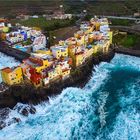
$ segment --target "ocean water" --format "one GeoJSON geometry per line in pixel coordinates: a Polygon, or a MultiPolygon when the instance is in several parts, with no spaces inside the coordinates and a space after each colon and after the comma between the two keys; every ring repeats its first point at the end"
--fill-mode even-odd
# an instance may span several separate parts
{"type": "Polygon", "coordinates": [[[18,124],[14,124],[0,131],[0,140],[139,140],[140,138],[140,58],[124,55],[116,54],[110,63],[102,62],[100,65],[95,67],[95,71],[92,75],[90,80],[83,89],[70,87],[63,90],[61,94],[57,97],[51,98],[49,103],[45,102],[36,106],[37,112],[35,115],[29,115],[29,117],[24,117],[18,114],[16,110],[11,111],[9,118],[14,116],[20,117],[22,121],[18,124]]]}
{"type": "MultiPolygon", "coordinates": [[[[16,60],[12,57],[6,55],[0,52],[0,69],[7,67],[12,67],[16,66],[20,64],[19,61],[16,60]]],[[[0,84],[2,82],[1,75],[0,73],[0,84]]]]}

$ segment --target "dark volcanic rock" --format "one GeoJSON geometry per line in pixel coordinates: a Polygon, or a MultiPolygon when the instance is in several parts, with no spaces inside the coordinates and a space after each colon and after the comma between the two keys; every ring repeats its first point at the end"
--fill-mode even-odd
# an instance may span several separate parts
{"type": "Polygon", "coordinates": [[[28,116],[30,114],[35,114],[36,112],[36,111],[35,107],[28,105],[21,105],[23,104],[19,105],[19,104],[15,106],[14,109],[15,110],[17,110],[17,112],[25,116],[28,116]]]}
{"type": "Polygon", "coordinates": [[[14,122],[18,123],[22,121],[21,120],[20,118],[13,117],[15,118],[11,118],[15,121],[14,122]]]}
{"type": "Polygon", "coordinates": [[[28,112],[27,108],[24,108],[21,112],[22,115],[27,116],[29,115],[29,110],[28,112]]]}
{"type": "MultiPolygon", "coordinates": [[[[1,108],[5,107],[9,107],[12,108],[19,102],[25,104],[31,104],[35,105],[38,104],[43,101],[48,101],[49,99],[48,97],[57,95],[62,92],[62,91],[64,88],[73,86],[74,87],[80,87],[82,88],[88,81],[91,75],[93,70],[93,66],[98,64],[102,61],[106,61],[108,62],[113,58],[115,53],[114,52],[112,49],[109,53],[105,54],[101,54],[97,56],[92,56],[91,58],[87,59],[85,63],[81,66],[77,67],[71,74],[70,77],[64,80],[55,81],[54,83],[51,83],[49,87],[44,87],[36,89],[34,86],[29,84],[17,85],[12,86],[4,92],[0,94],[0,106],[1,108]]],[[[24,108],[22,107],[18,107],[18,112],[28,117],[29,113],[33,114],[36,112],[35,109],[35,108],[28,107],[24,108]]]]}
{"type": "Polygon", "coordinates": [[[35,114],[36,113],[36,109],[32,106],[31,105],[30,112],[31,114],[35,114]]]}
{"type": "Polygon", "coordinates": [[[17,123],[21,122],[21,119],[19,118],[13,117],[15,118],[13,118],[9,121],[7,125],[9,126],[15,123],[17,123]]]}
{"type": "Polygon", "coordinates": [[[11,110],[9,109],[11,108],[2,108],[4,109],[0,109],[0,120],[5,120],[8,116],[11,110]]]}
{"type": "Polygon", "coordinates": [[[6,128],[6,123],[4,121],[0,121],[0,130],[4,128],[5,126],[6,128]]]}

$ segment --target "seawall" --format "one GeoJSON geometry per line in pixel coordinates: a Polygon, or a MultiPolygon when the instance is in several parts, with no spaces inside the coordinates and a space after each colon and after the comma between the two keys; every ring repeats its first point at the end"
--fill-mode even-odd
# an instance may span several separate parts
{"type": "Polygon", "coordinates": [[[4,53],[10,56],[15,57],[15,59],[16,59],[22,62],[23,59],[28,59],[26,58],[30,57],[30,54],[29,54],[25,52],[23,52],[17,49],[6,46],[3,46],[1,43],[0,45],[0,52],[4,53]]]}
{"type": "Polygon", "coordinates": [[[140,50],[137,50],[125,48],[121,46],[115,46],[115,52],[118,53],[129,55],[133,56],[140,57],[140,50]]]}
{"type": "Polygon", "coordinates": [[[140,35],[140,29],[139,28],[135,29],[134,27],[128,26],[111,26],[109,27],[113,30],[117,30],[127,32],[133,34],[135,34],[140,35]]]}
{"type": "Polygon", "coordinates": [[[3,108],[8,107],[13,108],[18,102],[30,104],[38,104],[43,101],[47,101],[49,99],[48,97],[52,96],[56,96],[56,95],[61,93],[64,88],[73,86],[74,87],[80,87],[82,88],[88,81],[89,80],[93,70],[94,65],[96,65],[103,61],[110,62],[110,60],[114,57],[115,51],[114,53],[114,49],[110,49],[110,51],[106,54],[101,54],[97,56],[93,56],[86,60],[86,62],[82,65],[77,68],[71,73],[70,77],[64,80],[60,80],[53,83],[48,87],[44,87],[36,89],[35,87],[30,84],[25,84],[12,86],[8,89],[2,93],[0,95],[0,107],[3,108]]]}

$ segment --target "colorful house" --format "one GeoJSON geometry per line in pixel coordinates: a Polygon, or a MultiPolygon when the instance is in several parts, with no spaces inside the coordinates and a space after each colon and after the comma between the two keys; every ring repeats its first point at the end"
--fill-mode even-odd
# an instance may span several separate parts
{"type": "Polygon", "coordinates": [[[68,46],[53,46],[52,48],[51,46],[52,54],[53,56],[58,59],[61,57],[68,57],[68,46]]]}
{"type": "Polygon", "coordinates": [[[7,33],[6,36],[6,40],[12,44],[15,43],[19,42],[24,41],[24,35],[19,32],[21,31],[14,31],[16,32],[7,33]]]}
{"type": "Polygon", "coordinates": [[[86,36],[84,35],[82,36],[80,36],[77,40],[77,44],[75,45],[82,46],[80,45],[85,45],[87,41],[86,38],[86,36]]]}
{"type": "Polygon", "coordinates": [[[48,71],[48,77],[50,81],[53,81],[55,79],[59,79],[61,75],[62,71],[60,65],[55,66],[57,67],[53,67],[49,70],[48,71]]]}
{"type": "Polygon", "coordinates": [[[40,73],[36,72],[36,69],[31,67],[29,69],[30,76],[30,80],[32,84],[36,87],[38,87],[42,86],[42,77],[40,73]]]}
{"type": "Polygon", "coordinates": [[[78,30],[75,34],[74,32],[74,37],[77,38],[79,38],[84,35],[84,33],[81,29],[79,32],[78,30]]]}
{"type": "Polygon", "coordinates": [[[96,45],[97,51],[97,52],[101,52],[104,53],[108,52],[110,44],[110,40],[102,40],[95,42],[95,44],[94,48],[96,45]]]}
{"type": "Polygon", "coordinates": [[[14,43],[16,48],[21,46],[20,45],[16,43],[25,40],[29,38],[33,41],[33,43],[31,47],[34,53],[30,53],[31,55],[28,59],[24,60],[20,67],[14,68],[15,69],[6,68],[1,71],[3,80],[6,83],[10,85],[17,84],[21,82],[22,82],[23,78],[22,71],[24,75],[35,87],[46,86],[50,83],[57,79],[64,79],[70,75],[71,67],[74,68],[83,64],[87,58],[99,52],[104,53],[108,52],[110,44],[112,43],[112,32],[109,27],[107,18],[100,19],[96,17],[96,18],[91,19],[90,22],[83,22],[80,27],[80,31],[78,31],[73,35],[75,36],[67,39],[68,40],[63,41],[59,41],[59,44],[57,44],[49,49],[46,49],[46,38],[41,32],[41,31],[34,30],[34,29],[22,26],[18,31],[11,32],[10,34],[5,34],[1,35],[1,38],[5,39],[6,38],[8,42],[14,43]]]}
{"type": "Polygon", "coordinates": [[[88,45],[85,50],[84,53],[84,57],[85,59],[91,56],[92,56],[93,52],[93,48],[92,45],[88,45]]]}
{"type": "Polygon", "coordinates": [[[65,59],[60,61],[59,63],[61,67],[62,72],[61,73],[62,79],[64,79],[70,75],[70,71],[71,69],[69,63],[70,58],[65,58],[65,59]]]}
{"type": "Polygon", "coordinates": [[[85,60],[84,56],[84,52],[80,52],[75,54],[75,59],[74,57],[75,61],[75,66],[79,66],[79,65],[83,64],[83,63],[85,60]]]}
{"type": "Polygon", "coordinates": [[[93,44],[92,46],[93,50],[93,54],[97,54],[99,48],[97,44],[93,44]]]}
{"type": "Polygon", "coordinates": [[[1,75],[4,83],[8,84],[9,85],[13,85],[21,83],[23,81],[23,77],[22,70],[20,66],[13,68],[11,68],[7,67],[1,70],[1,75]]]}
{"type": "Polygon", "coordinates": [[[69,77],[70,73],[70,69],[63,69],[62,72],[62,79],[64,79],[68,77],[69,77]]]}

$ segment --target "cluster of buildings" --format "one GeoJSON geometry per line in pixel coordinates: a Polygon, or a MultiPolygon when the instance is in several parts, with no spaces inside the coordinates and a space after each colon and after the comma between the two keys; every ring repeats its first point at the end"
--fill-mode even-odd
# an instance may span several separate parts
{"type": "Polygon", "coordinates": [[[83,22],[80,27],[80,30],[75,33],[73,37],[69,38],[68,39],[59,41],[59,43],[55,45],[50,47],[50,49],[34,49],[29,58],[25,60],[23,60],[22,64],[15,68],[5,68],[1,70],[1,73],[3,81],[4,82],[9,85],[18,84],[23,82],[27,80],[32,83],[35,87],[47,86],[52,82],[57,81],[55,80],[65,79],[70,76],[71,70],[75,69],[83,64],[84,64],[85,60],[89,58],[93,55],[100,52],[101,53],[107,53],[109,49],[109,47],[112,42],[112,32],[109,27],[107,18],[98,19],[100,18],[93,18],[88,22],[83,22]]]}
{"type": "Polygon", "coordinates": [[[29,53],[33,51],[36,51],[38,49],[44,49],[46,46],[46,36],[42,34],[43,33],[39,30],[38,30],[31,28],[23,26],[20,26],[20,27],[12,29],[10,30],[12,31],[6,32],[0,32],[0,36],[2,41],[5,47],[6,46],[11,47],[19,50],[25,52],[29,53]]]}
{"type": "Polygon", "coordinates": [[[42,18],[42,17],[46,19],[46,20],[59,19],[59,20],[66,19],[72,19],[72,14],[65,14],[63,11],[57,10],[53,11],[52,10],[52,14],[45,14],[41,16],[35,15],[32,16],[28,15],[23,15],[23,14],[16,16],[16,19],[25,20],[27,20],[31,18],[35,19],[42,18]]]}

